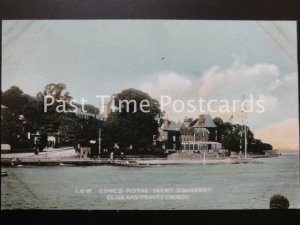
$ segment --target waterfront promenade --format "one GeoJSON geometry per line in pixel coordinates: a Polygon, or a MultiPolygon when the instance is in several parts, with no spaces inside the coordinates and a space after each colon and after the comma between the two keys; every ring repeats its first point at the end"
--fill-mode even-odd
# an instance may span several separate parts
{"type": "Polygon", "coordinates": [[[123,160],[118,159],[112,160],[108,158],[80,158],[78,153],[76,152],[74,148],[71,147],[67,148],[62,148],[56,149],[50,148],[45,150],[37,155],[33,153],[19,153],[1,154],[1,165],[4,166],[61,166],[69,165],[76,166],[86,166],[109,165],[117,166],[134,167],[139,167],[159,165],[177,165],[200,164],[206,165],[225,164],[230,164],[247,163],[252,161],[251,159],[235,158],[207,159],[206,160],[200,159],[178,159],[156,158],[130,158],[128,157],[123,160]]]}

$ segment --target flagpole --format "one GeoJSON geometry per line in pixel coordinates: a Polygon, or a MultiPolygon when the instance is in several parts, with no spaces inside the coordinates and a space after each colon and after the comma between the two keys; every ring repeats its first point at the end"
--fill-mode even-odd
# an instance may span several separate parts
{"type": "Polygon", "coordinates": [[[247,129],[246,125],[244,125],[245,127],[245,158],[247,158],[247,129]]]}
{"type": "MultiPolygon", "coordinates": [[[[245,108],[243,109],[242,110],[242,123],[244,126],[244,144],[245,158],[247,158],[247,125],[246,127],[247,121],[247,113],[245,108]]],[[[243,102],[246,98],[245,95],[243,95],[243,102]]]]}

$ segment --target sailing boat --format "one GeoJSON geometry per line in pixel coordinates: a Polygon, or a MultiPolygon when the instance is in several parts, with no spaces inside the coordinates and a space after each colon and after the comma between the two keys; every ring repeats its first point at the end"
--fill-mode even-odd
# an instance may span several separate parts
{"type": "Polygon", "coordinates": [[[1,177],[5,176],[9,176],[8,175],[7,171],[1,169],[1,177]]]}

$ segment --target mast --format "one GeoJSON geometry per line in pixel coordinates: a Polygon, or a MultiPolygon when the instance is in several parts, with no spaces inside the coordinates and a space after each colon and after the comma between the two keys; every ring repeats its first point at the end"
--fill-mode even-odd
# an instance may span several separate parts
{"type": "MultiPolygon", "coordinates": [[[[245,104],[244,107],[242,109],[242,124],[244,128],[244,150],[245,158],[247,158],[247,110],[245,104]]],[[[245,101],[245,97],[246,98],[244,94],[243,96],[243,101],[245,101]]]]}
{"type": "Polygon", "coordinates": [[[244,129],[245,134],[245,138],[244,143],[245,141],[245,148],[244,146],[245,150],[245,158],[247,158],[247,129],[246,125],[244,125],[245,127],[244,126],[245,131],[244,129]]]}

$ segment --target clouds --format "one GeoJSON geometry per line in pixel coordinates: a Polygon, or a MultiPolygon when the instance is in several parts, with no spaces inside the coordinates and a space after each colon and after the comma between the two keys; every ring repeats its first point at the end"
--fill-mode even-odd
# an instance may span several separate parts
{"type": "Polygon", "coordinates": [[[179,99],[183,100],[203,98],[207,100],[213,99],[242,100],[242,96],[245,95],[247,99],[252,94],[254,97],[255,101],[263,100],[265,104],[264,105],[267,111],[275,110],[282,103],[282,99],[290,95],[290,93],[297,94],[297,74],[293,73],[285,75],[282,74],[277,66],[273,64],[259,63],[252,65],[248,65],[241,63],[238,57],[235,57],[231,65],[223,69],[215,65],[210,68],[203,73],[193,77],[189,74],[181,74],[173,72],[164,72],[150,76],[149,80],[141,84],[140,88],[155,97],[159,97],[162,95],[168,95],[174,99],[179,99]]]}
{"type": "MultiPolygon", "coordinates": [[[[204,96],[207,98],[216,98],[239,99],[244,95],[248,96],[252,93],[256,101],[263,100],[265,110],[262,114],[254,113],[249,114],[249,124],[254,130],[273,123],[289,118],[298,117],[298,109],[296,105],[298,101],[297,93],[298,91],[298,80],[297,73],[283,74],[282,73],[277,65],[260,62],[250,65],[241,62],[239,58],[235,57],[232,64],[226,68],[222,68],[215,66],[207,70],[199,79],[199,95],[204,96]]],[[[236,112],[234,122],[240,123],[241,119],[241,115],[236,112]]],[[[223,117],[219,112],[217,115],[223,117]]],[[[224,118],[229,117],[226,114],[224,118]]]]}
{"type": "MultiPolygon", "coordinates": [[[[180,99],[184,101],[201,97],[208,99],[241,99],[243,95],[255,94],[255,99],[264,99],[267,110],[265,114],[250,114],[249,123],[254,130],[269,124],[298,116],[297,79],[297,63],[289,58],[266,34],[260,27],[256,21],[213,21],[133,20],[45,21],[15,21],[10,20],[2,22],[2,47],[3,51],[2,64],[2,86],[3,92],[12,85],[18,85],[24,92],[34,95],[50,82],[64,82],[74,98],[84,97],[92,104],[99,105],[96,95],[117,93],[126,88],[136,88],[146,91],[153,97],[158,98],[162,95],[168,95],[174,99],[180,99]],[[243,58],[235,57],[232,61],[232,53],[243,58]]],[[[291,54],[296,55],[296,21],[288,21],[276,22],[265,21],[261,23],[291,54]],[[277,24],[280,29],[280,33],[276,28],[277,24]]],[[[186,116],[196,117],[198,113],[188,115],[184,113],[175,115],[169,110],[169,117],[175,120],[182,119],[186,116]]],[[[231,114],[221,114],[225,121],[229,118],[231,114]]],[[[240,122],[236,115],[234,122],[240,122]]]]}
{"type": "Polygon", "coordinates": [[[193,86],[192,81],[185,76],[184,75],[180,75],[174,72],[163,72],[156,75],[155,76],[155,81],[153,82],[146,82],[144,83],[140,86],[142,90],[152,93],[152,94],[157,93],[165,95],[169,94],[170,95],[175,95],[179,94],[181,95],[185,93],[183,92],[189,91],[192,87],[193,86]]]}
{"type": "Polygon", "coordinates": [[[269,89],[271,92],[280,96],[283,98],[287,98],[294,97],[297,95],[298,85],[298,76],[296,72],[288,74],[287,74],[277,78],[271,85],[269,88],[269,89]]]}
{"type": "Polygon", "coordinates": [[[206,97],[217,97],[224,96],[228,98],[234,98],[242,96],[244,94],[248,95],[251,94],[259,94],[266,93],[266,90],[270,84],[276,80],[280,76],[280,72],[277,66],[272,64],[258,63],[249,66],[240,62],[239,58],[235,57],[233,63],[228,67],[223,69],[217,66],[214,66],[206,71],[201,77],[200,80],[199,95],[206,97]]]}
{"type": "MultiPolygon", "coordinates": [[[[163,95],[167,95],[171,97],[173,101],[177,99],[185,101],[192,99],[198,100],[200,98],[207,100],[215,99],[218,100],[225,99],[231,102],[234,100],[241,100],[244,94],[248,100],[252,94],[254,101],[254,106],[253,111],[256,111],[258,101],[263,101],[263,105],[266,110],[262,113],[249,113],[249,126],[254,132],[259,131],[259,135],[264,141],[268,141],[272,144],[274,138],[274,145],[280,147],[285,147],[289,149],[295,148],[295,135],[299,136],[293,124],[298,116],[298,109],[297,105],[298,101],[298,80],[297,73],[282,74],[282,73],[277,65],[260,62],[250,65],[241,62],[238,57],[234,57],[232,64],[224,68],[217,65],[211,67],[204,72],[196,76],[189,74],[184,74],[173,72],[163,72],[149,76],[149,80],[142,83],[139,88],[147,92],[152,96],[159,99],[163,95]],[[290,146],[287,141],[285,146],[279,143],[277,138],[285,135],[286,140],[293,139],[290,146]],[[270,133],[274,127],[279,130],[274,137],[270,133]],[[291,127],[290,138],[286,133],[291,127]]],[[[165,107],[168,117],[174,120],[182,119],[186,116],[193,117],[197,117],[200,112],[190,113],[186,111],[177,114],[171,107],[165,107]]],[[[232,113],[225,113],[217,112],[210,114],[223,118],[226,122],[232,113]]],[[[232,122],[237,123],[241,123],[241,115],[240,111],[236,111],[232,122]]],[[[238,102],[236,109],[241,105],[238,102]]]]}

